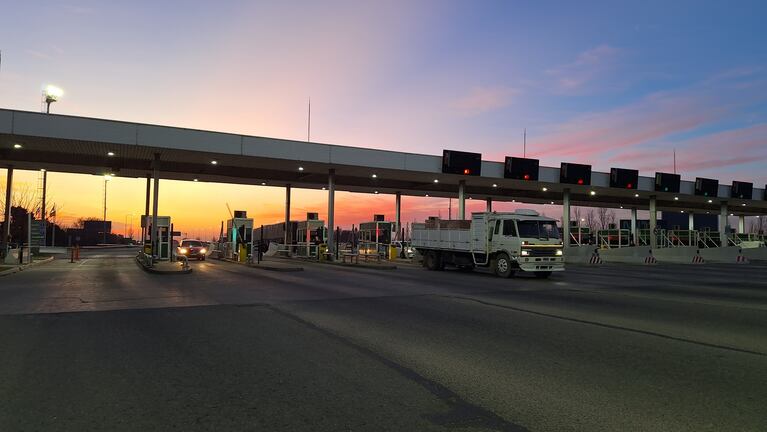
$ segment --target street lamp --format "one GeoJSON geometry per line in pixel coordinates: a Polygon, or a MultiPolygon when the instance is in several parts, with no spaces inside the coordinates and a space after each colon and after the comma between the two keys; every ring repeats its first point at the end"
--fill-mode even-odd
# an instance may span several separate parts
{"type": "Polygon", "coordinates": [[[44,93],[46,105],[46,113],[50,114],[50,105],[54,102],[58,101],[59,97],[63,96],[63,91],[62,89],[52,85],[49,85],[45,88],[44,93]]]}

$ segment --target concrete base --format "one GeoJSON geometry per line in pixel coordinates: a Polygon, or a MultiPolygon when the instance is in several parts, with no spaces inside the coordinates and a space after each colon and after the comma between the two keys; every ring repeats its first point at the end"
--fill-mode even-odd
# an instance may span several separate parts
{"type": "Polygon", "coordinates": [[[767,247],[761,247],[757,248],[750,248],[742,249],[742,253],[748,260],[753,261],[767,261],[767,247]]]}
{"type": "Polygon", "coordinates": [[[586,264],[590,263],[591,258],[595,250],[599,248],[595,245],[590,245],[588,246],[573,246],[564,248],[564,259],[565,263],[578,264],[586,264]]]}
{"type": "Polygon", "coordinates": [[[653,252],[655,257],[659,263],[671,263],[694,264],[698,255],[698,252],[703,250],[696,247],[673,247],[671,248],[665,248],[655,249],[653,252]]]}
{"type": "Polygon", "coordinates": [[[652,256],[652,252],[650,248],[645,246],[639,246],[637,247],[628,247],[605,249],[600,250],[600,255],[603,261],[607,263],[618,263],[641,264],[649,264],[648,258],[652,256]]]}
{"type": "Polygon", "coordinates": [[[729,263],[737,263],[738,258],[741,254],[741,248],[737,246],[728,246],[730,247],[707,248],[700,248],[700,255],[708,262],[716,262],[720,263],[724,262],[729,263]]]}

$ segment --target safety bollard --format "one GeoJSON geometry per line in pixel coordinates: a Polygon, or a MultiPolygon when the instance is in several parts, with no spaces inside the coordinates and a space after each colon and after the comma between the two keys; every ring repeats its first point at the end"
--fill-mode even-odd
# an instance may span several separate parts
{"type": "Polygon", "coordinates": [[[69,248],[70,254],[70,263],[74,263],[75,259],[75,255],[74,257],[75,252],[74,248],[69,248]]]}

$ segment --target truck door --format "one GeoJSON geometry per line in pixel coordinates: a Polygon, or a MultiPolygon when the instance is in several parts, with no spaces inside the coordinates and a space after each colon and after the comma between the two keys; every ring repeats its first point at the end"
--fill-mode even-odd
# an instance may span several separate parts
{"type": "Polygon", "coordinates": [[[511,219],[507,219],[503,221],[500,239],[501,243],[498,248],[509,252],[514,256],[516,255],[519,248],[518,246],[519,240],[515,221],[511,219]]]}

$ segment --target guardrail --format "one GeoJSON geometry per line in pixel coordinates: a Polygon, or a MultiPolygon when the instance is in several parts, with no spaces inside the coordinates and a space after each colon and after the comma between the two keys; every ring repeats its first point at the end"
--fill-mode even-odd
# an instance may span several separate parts
{"type": "Polygon", "coordinates": [[[630,230],[618,229],[609,229],[605,230],[601,230],[597,231],[598,244],[600,248],[626,247],[631,245],[631,234],[630,230]]]}
{"type": "Polygon", "coordinates": [[[153,265],[153,260],[151,256],[147,254],[142,251],[139,251],[137,258],[144,266],[148,267],[152,267],[153,265]]]}

